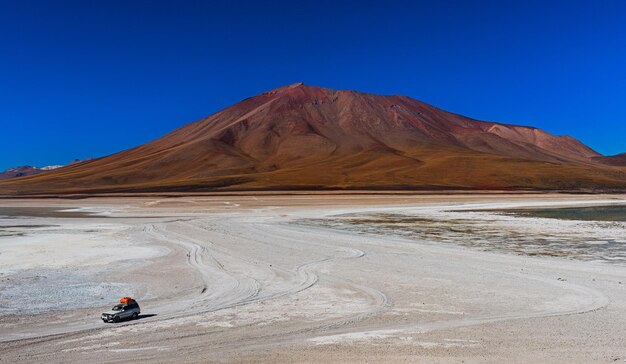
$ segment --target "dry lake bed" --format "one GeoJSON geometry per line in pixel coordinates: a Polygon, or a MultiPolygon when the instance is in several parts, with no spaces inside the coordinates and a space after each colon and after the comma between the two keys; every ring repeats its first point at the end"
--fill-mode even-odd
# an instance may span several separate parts
{"type": "Polygon", "coordinates": [[[202,196],[0,200],[0,362],[227,362],[310,363],[331,362],[376,363],[543,362],[626,362],[626,195],[492,194],[459,195],[369,194],[300,194],[280,195],[260,194],[202,196]],[[143,312],[138,320],[105,325],[99,317],[122,297],[130,295],[137,299],[143,312]]]}

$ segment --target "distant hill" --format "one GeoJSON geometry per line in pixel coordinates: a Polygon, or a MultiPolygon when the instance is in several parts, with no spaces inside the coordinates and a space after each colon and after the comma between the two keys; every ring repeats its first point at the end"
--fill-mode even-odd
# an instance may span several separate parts
{"type": "MultiPolygon", "coordinates": [[[[65,166],[63,165],[50,165],[39,168],[34,166],[22,166],[10,168],[0,173],[0,180],[8,179],[27,176],[33,175],[48,171],[54,170],[65,166]]],[[[72,162],[68,165],[75,164],[81,161],[77,159],[72,162]]]]}
{"type": "Polygon", "coordinates": [[[42,169],[32,166],[19,166],[17,167],[10,168],[0,173],[0,180],[13,178],[35,174],[42,172],[42,169]]]}
{"type": "Polygon", "coordinates": [[[621,153],[623,154],[613,155],[615,156],[598,157],[595,159],[601,163],[614,166],[626,166],[626,153],[621,153]]]}
{"type": "Polygon", "coordinates": [[[0,173],[0,180],[20,177],[32,175],[56,169],[62,167],[61,165],[54,165],[52,166],[47,166],[39,168],[34,166],[21,166],[8,169],[0,173]]]}
{"type": "Polygon", "coordinates": [[[113,155],[76,164],[46,173],[0,182],[0,193],[8,194],[236,190],[273,189],[478,189],[620,190],[626,189],[626,168],[606,164],[603,156],[572,137],[552,135],[537,128],[476,120],[446,111],[405,96],[384,96],[344,90],[340,91],[297,83],[251,97],[206,118],[184,126],[154,141],[113,155]]]}

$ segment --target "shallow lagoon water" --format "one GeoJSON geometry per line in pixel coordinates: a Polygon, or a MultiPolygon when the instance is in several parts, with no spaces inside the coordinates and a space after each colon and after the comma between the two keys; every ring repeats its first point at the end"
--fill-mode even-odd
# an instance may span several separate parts
{"type": "Polygon", "coordinates": [[[397,213],[382,213],[358,215],[352,214],[335,215],[331,218],[300,220],[297,224],[314,225],[362,233],[398,236],[420,241],[460,245],[485,250],[533,256],[561,257],[570,259],[611,263],[626,264],[626,224],[622,220],[626,211],[626,206],[608,206],[571,208],[530,209],[475,211],[456,211],[456,218],[445,218],[397,213]],[[566,227],[549,231],[528,229],[516,224],[517,219],[538,218],[556,218],[558,216],[567,221],[568,225],[576,224],[583,229],[579,232],[566,227]],[[498,215],[506,215],[509,223],[502,223],[503,220],[489,219],[498,215]],[[571,220],[587,220],[579,223],[571,220]]]}
{"type": "Polygon", "coordinates": [[[549,218],[571,220],[596,221],[611,221],[626,222],[626,205],[610,205],[606,206],[575,207],[561,208],[551,208],[529,209],[518,209],[502,210],[499,212],[509,213],[523,216],[549,218]]]}

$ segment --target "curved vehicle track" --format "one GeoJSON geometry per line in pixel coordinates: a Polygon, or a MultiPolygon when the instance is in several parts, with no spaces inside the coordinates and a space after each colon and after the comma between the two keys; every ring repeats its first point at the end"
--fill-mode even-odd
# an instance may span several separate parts
{"type": "MultiPolygon", "coordinates": [[[[236,352],[240,354],[289,346],[300,347],[309,342],[332,342],[380,334],[382,338],[412,335],[499,323],[564,317],[606,311],[616,304],[614,292],[586,281],[591,271],[600,281],[609,282],[625,271],[620,267],[604,268],[600,265],[490,253],[414,241],[396,237],[371,235],[293,224],[301,215],[267,208],[233,213],[215,213],[131,224],[128,234],[139,234],[147,243],[168,246],[177,260],[169,262],[185,269],[195,279],[193,287],[173,296],[157,297],[142,307],[142,311],[158,313],[154,317],[112,325],[103,325],[96,321],[71,322],[50,328],[40,323],[30,331],[24,330],[20,340],[11,340],[16,334],[4,331],[0,335],[4,340],[0,355],[13,359],[23,350],[31,351],[33,361],[44,361],[52,358],[52,352],[60,350],[59,357],[68,360],[87,358],[99,352],[116,358],[118,347],[132,359],[154,361],[176,358],[163,343],[176,347],[185,347],[193,359],[207,351],[226,358],[236,352]],[[131,351],[135,348],[164,348],[163,352],[131,351]],[[120,337],[127,338],[130,348],[120,344],[120,337]],[[559,279],[552,273],[558,264],[559,279]],[[100,347],[100,340],[111,347],[100,347]],[[520,302],[512,302],[511,298],[519,297],[520,302]],[[490,296],[481,296],[482,291],[489,292],[490,296]],[[94,353],[86,354],[93,347],[94,353]]],[[[335,213],[321,209],[317,214],[335,213]]]]}

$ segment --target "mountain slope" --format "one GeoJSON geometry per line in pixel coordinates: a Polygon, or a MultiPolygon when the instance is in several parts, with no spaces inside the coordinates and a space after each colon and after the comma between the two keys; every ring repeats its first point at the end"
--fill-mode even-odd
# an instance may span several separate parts
{"type": "Polygon", "coordinates": [[[404,96],[384,96],[307,86],[299,83],[276,89],[242,101],[209,117],[184,126],[150,143],[110,156],[70,166],[38,176],[25,177],[11,182],[0,182],[0,193],[48,193],[237,189],[312,188],[471,188],[620,189],[626,187],[625,168],[602,165],[598,160],[604,157],[573,138],[555,136],[535,128],[479,121],[448,112],[404,96]]]}
{"type": "Polygon", "coordinates": [[[626,153],[610,156],[595,157],[597,158],[593,158],[603,164],[614,166],[626,166],[626,153]]]}
{"type": "Polygon", "coordinates": [[[32,166],[19,166],[17,167],[10,168],[0,173],[0,180],[8,179],[26,176],[36,174],[43,172],[43,170],[39,168],[32,166]]]}
{"type": "Polygon", "coordinates": [[[20,177],[32,175],[37,174],[44,172],[49,171],[63,167],[62,165],[50,165],[39,168],[34,166],[22,166],[10,168],[0,173],[0,180],[20,177]]]}

